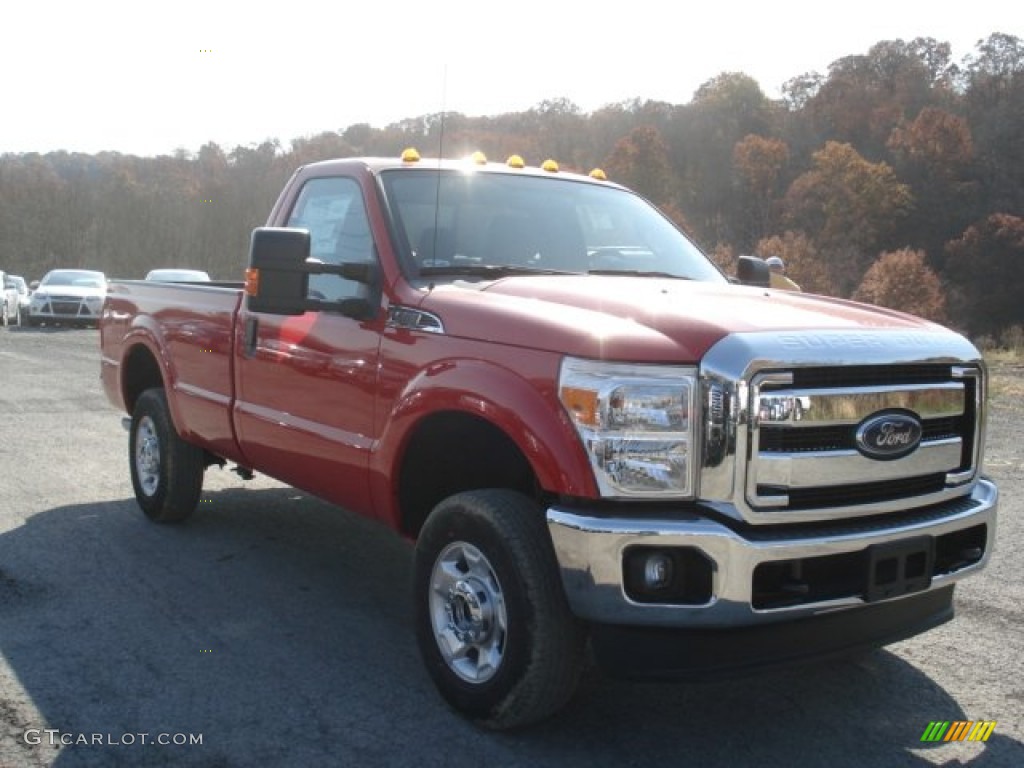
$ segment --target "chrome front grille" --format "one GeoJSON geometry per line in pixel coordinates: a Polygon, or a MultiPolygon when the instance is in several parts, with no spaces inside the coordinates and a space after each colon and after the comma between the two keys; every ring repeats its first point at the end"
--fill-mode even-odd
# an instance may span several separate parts
{"type": "Polygon", "coordinates": [[[737,334],[716,344],[702,363],[705,420],[700,496],[724,513],[757,524],[816,522],[901,512],[946,502],[969,493],[977,478],[984,426],[985,377],[979,354],[967,341],[955,334],[878,331],[833,331],[810,334],[737,334]],[[909,447],[875,450],[866,437],[909,447]]]}
{"type": "Polygon", "coordinates": [[[948,489],[958,487],[974,476],[974,455],[979,369],[945,365],[909,369],[904,365],[895,376],[883,365],[873,371],[859,370],[852,385],[838,385],[833,371],[814,370],[760,372],[751,381],[750,457],[746,472],[745,495],[751,508],[760,512],[812,510],[816,508],[876,507],[915,500],[914,506],[923,506],[948,489]],[[883,461],[857,449],[858,427],[876,414],[905,414],[921,425],[920,443],[907,455],[883,461]]]}

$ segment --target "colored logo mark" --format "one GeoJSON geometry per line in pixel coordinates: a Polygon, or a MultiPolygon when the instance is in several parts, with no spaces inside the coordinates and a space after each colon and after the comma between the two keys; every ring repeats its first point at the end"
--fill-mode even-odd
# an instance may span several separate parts
{"type": "Polygon", "coordinates": [[[921,737],[920,741],[924,742],[955,741],[987,741],[998,721],[932,721],[928,725],[921,737]]]}

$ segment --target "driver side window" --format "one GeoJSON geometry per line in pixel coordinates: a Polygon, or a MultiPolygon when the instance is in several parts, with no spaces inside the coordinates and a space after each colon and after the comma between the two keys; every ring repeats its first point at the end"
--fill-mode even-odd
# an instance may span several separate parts
{"type": "MultiPolygon", "coordinates": [[[[331,264],[375,261],[376,256],[366,210],[359,186],[353,179],[335,177],[313,179],[306,182],[288,219],[287,226],[306,229],[310,232],[312,259],[331,264]]],[[[309,282],[309,297],[333,301],[360,296],[364,286],[336,275],[311,275],[309,282]]]]}

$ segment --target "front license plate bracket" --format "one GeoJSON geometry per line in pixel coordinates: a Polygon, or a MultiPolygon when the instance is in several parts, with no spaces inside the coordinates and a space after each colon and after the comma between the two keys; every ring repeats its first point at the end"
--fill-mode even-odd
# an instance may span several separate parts
{"type": "Polygon", "coordinates": [[[924,536],[871,546],[866,551],[866,579],[864,598],[866,602],[874,602],[925,590],[931,585],[935,556],[934,537],[924,536]]]}

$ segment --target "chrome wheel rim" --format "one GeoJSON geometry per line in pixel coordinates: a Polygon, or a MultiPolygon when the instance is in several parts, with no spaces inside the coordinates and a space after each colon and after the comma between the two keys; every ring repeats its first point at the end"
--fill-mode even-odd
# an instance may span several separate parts
{"type": "Polygon", "coordinates": [[[157,492],[159,485],[160,461],[160,445],[155,425],[151,417],[145,415],[139,422],[136,431],[135,456],[134,455],[136,473],[141,490],[145,496],[150,497],[157,492]]]}
{"type": "Polygon", "coordinates": [[[429,599],[430,616],[435,639],[444,661],[455,674],[464,681],[477,684],[487,682],[499,671],[506,649],[507,615],[503,590],[492,565],[479,549],[466,542],[452,542],[441,552],[435,562],[431,576],[429,599]]]}

